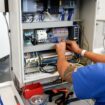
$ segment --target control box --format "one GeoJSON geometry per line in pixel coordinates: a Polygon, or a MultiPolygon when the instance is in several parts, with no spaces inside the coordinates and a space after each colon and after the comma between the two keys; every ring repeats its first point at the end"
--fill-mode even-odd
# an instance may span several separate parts
{"type": "MultiPolygon", "coordinates": [[[[46,56],[48,57],[46,53],[44,56],[44,52],[49,53],[49,51],[55,50],[54,48],[55,44],[59,42],[63,39],[64,40],[72,39],[78,41],[80,36],[84,37],[86,38],[82,38],[83,45],[89,46],[89,50],[93,50],[93,47],[95,35],[95,27],[96,20],[95,16],[96,10],[96,2],[98,1],[92,0],[56,0],[58,1],[53,3],[53,1],[57,1],[55,0],[9,0],[10,20],[11,37],[12,49],[12,63],[13,73],[16,78],[18,81],[20,86],[30,83],[38,81],[42,82],[51,82],[51,81],[59,76],[58,72],[56,71],[53,73],[46,73],[42,71],[46,70],[45,71],[49,69],[49,67],[52,72],[55,67],[57,57],[51,57],[47,59],[46,56]],[[55,65],[53,65],[51,61],[53,61],[55,65]],[[81,30],[80,26],[84,28],[81,30]],[[50,65],[46,63],[51,63],[51,65],[50,65]],[[80,34],[80,30],[82,31],[80,34]]],[[[85,47],[84,49],[87,49],[86,46],[85,47]]],[[[72,52],[71,55],[72,57],[72,52]]]]}

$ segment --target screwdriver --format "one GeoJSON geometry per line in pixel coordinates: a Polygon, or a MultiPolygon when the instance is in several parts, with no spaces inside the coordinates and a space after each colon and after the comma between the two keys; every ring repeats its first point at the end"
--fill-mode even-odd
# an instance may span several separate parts
{"type": "Polygon", "coordinates": [[[15,105],[20,105],[19,101],[15,95],[14,97],[17,104],[15,105]]]}

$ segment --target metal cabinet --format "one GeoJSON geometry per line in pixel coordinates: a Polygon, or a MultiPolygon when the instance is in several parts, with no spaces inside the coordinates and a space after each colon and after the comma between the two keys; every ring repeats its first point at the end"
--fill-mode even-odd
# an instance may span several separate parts
{"type": "MultiPolygon", "coordinates": [[[[75,14],[75,16],[72,20],[68,21],[60,21],[52,22],[54,21],[47,22],[43,22],[27,23],[23,23],[22,20],[22,1],[29,1],[27,0],[9,0],[10,21],[11,36],[12,50],[12,64],[14,76],[16,77],[18,81],[20,86],[22,86],[27,83],[32,82],[41,81],[39,82],[46,81],[48,82],[59,76],[58,72],[54,73],[55,74],[41,73],[34,73],[30,75],[26,75],[25,73],[24,62],[24,53],[28,52],[32,52],[48,50],[53,48],[54,44],[52,44],[52,43],[33,46],[24,46],[23,35],[24,30],[29,29],[40,29],[58,27],[64,27],[73,26],[75,22],[78,22],[82,27],[82,36],[86,37],[81,41],[84,43],[89,42],[87,43],[88,45],[90,50],[93,50],[93,41],[95,33],[96,15],[96,7],[97,1],[93,0],[75,0],[76,4],[78,5],[75,9],[76,16],[75,14]]],[[[84,47],[87,49],[85,45],[84,47]]]]}

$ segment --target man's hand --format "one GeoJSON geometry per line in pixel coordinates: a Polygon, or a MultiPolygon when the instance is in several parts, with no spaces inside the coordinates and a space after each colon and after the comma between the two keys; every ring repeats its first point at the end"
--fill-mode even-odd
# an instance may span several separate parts
{"type": "Polygon", "coordinates": [[[63,79],[69,82],[71,82],[72,81],[71,76],[72,78],[71,74],[72,76],[72,71],[73,71],[75,67],[67,61],[65,57],[66,43],[65,42],[61,42],[57,44],[56,45],[56,50],[58,55],[57,68],[59,73],[62,78],[63,79]],[[70,67],[72,68],[69,68],[70,67]]]}
{"type": "Polygon", "coordinates": [[[59,42],[61,43],[56,44],[56,51],[58,55],[61,54],[65,54],[66,47],[66,43],[64,42],[59,42]]]}
{"type": "Polygon", "coordinates": [[[77,41],[66,41],[66,45],[68,46],[66,46],[68,50],[69,50],[75,53],[80,54],[82,50],[78,45],[76,42],[77,41]]]}
{"type": "Polygon", "coordinates": [[[65,56],[66,44],[65,42],[61,42],[57,44],[56,45],[56,51],[58,55],[57,67],[58,71],[61,76],[62,78],[64,73],[64,72],[69,65],[69,64],[66,60],[65,56]]]}

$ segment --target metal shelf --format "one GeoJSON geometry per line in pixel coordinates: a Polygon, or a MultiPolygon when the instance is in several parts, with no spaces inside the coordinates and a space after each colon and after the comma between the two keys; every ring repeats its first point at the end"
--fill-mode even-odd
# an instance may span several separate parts
{"type": "Polygon", "coordinates": [[[60,75],[58,74],[60,73],[56,72],[52,74],[39,72],[40,73],[36,73],[25,75],[25,78],[24,83],[28,83],[29,82],[41,80],[49,78],[58,77],[60,75]]]}
{"type": "Polygon", "coordinates": [[[47,28],[61,27],[65,27],[72,26],[73,25],[73,21],[54,21],[52,22],[43,22],[29,23],[23,23],[22,25],[23,29],[34,29],[47,28]]]}
{"type": "Polygon", "coordinates": [[[46,44],[41,44],[33,46],[33,45],[28,46],[24,46],[24,53],[31,52],[39,51],[48,50],[54,49],[54,47],[55,43],[48,43],[46,44]]]}

